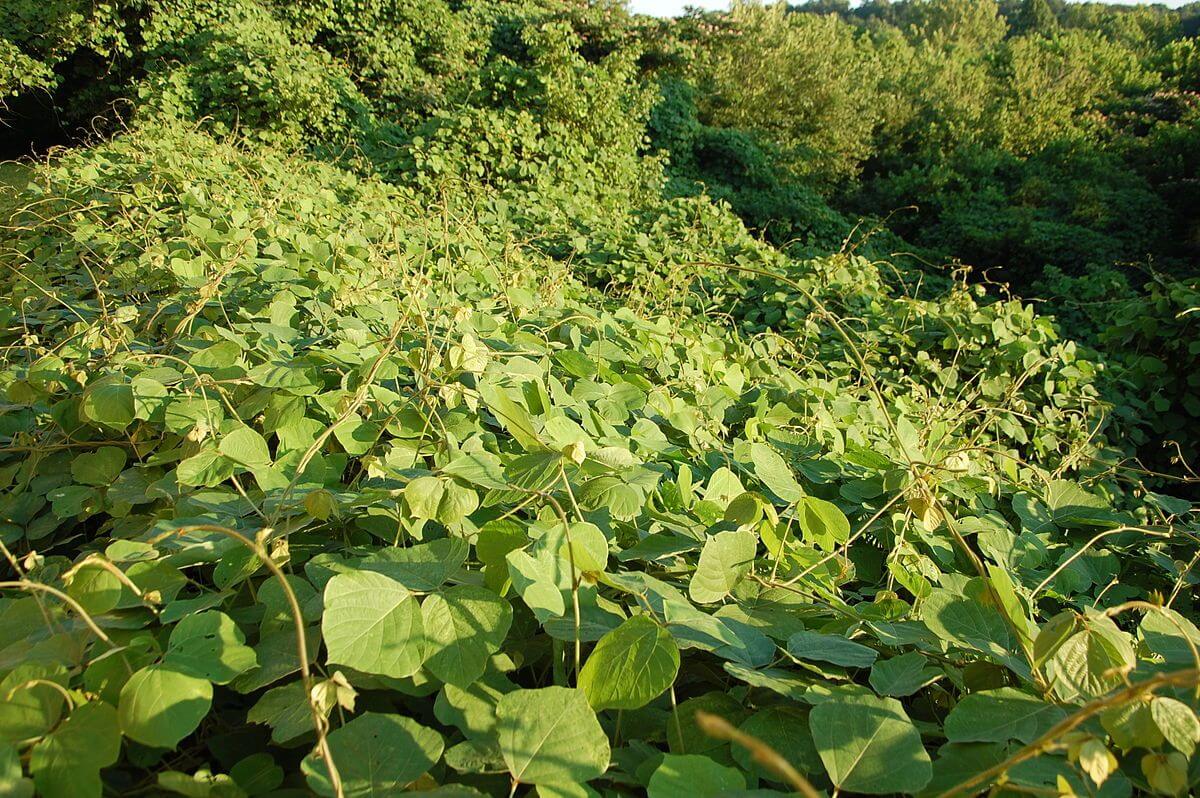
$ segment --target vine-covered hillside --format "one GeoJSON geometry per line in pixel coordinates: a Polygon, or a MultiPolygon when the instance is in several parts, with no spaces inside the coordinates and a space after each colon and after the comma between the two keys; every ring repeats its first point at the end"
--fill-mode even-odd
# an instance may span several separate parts
{"type": "Polygon", "coordinates": [[[394,796],[738,798],[777,796],[1185,796],[1200,790],[1200,631],[1196,628],[1200,554],[1200,283],[1197,276],[1200,94],[1197,8],[947,0],[754,6],[658,21],[599,0],[7,0],[0,16],[0,288],[0,798],[394,796]]]}

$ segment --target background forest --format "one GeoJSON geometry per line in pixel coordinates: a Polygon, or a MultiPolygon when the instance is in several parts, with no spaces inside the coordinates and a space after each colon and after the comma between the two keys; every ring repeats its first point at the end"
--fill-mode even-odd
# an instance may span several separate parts
{"type": "Polygon", "coordinates": [[[620,3],[559,0],[5,0],[0,6],[0,169],[0,665],[0,798],[123,796],[516,796],[1107,796],[1194,794],[1200,784],[1200,633],[1195,624],[1200,545],[1200,8],[963,0],[754,5],[663,20],[631,15],[620,3]]]}

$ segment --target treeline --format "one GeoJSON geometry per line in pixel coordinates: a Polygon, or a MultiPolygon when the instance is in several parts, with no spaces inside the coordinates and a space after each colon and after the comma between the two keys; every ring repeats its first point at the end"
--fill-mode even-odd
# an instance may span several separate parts
{"type": "Polygon", "coordinates": [[[633,16],[618,2],[393,0],[125,0],[100,4],[76,0],[13,0],[0,9],[0,95],[5,98],[5,149],[9,156],[167,118],[328,159],[397,183],[444,191],[457,180],[498,190],[535,217],[551,253],[575,253],[581,227],[593,233],[586,258],[600,283],[636,276],[618,244],[680,223],[662,204],[707,196],[728,204],[752,232],[796,255],[809,256],[851,249],[927,273],[933,282],[959,266],[1018,295],[1042,300],[1075,338],[1103,352],[1122,371],[1120,408],[1158,434],[1192,425],[1200,412],[1195,317],[1200,195],[1200,3],[1176,9],[1022,0],[918,0],[850,5],[833,0],[795,6],[736,3],[731,12],[696,12],[672,21],[633,16]],[[612,231],[612,208],[631,226],[612,231]]]}

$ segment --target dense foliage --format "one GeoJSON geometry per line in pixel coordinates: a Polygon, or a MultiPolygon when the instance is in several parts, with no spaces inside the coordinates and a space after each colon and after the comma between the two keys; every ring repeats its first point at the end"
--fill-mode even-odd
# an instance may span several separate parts
{"type": "Polygon", "coordinates": [[[0,796],[46,796],[492,796],[1187,795],[1200,787],[1197,473],[1200,284],[1195,270],[1198,65],[1192,12],[965,0],[735,9],[666,21],[632,17],[619,4],[531,0],[14,0],[0,7],[0,109],[19,160],[0,165],[0,558],[0,796]]]}

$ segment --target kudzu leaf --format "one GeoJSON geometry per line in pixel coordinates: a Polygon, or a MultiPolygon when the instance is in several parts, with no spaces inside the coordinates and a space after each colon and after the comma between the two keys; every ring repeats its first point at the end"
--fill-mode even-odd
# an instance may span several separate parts
{"type": "Polygon", "coordinates": [[[31,752],[30,769],[39,795],[45,798],[99,798],[103,792],[99,770],[116,762],[120,754],[121,742],[116,709],[107,703],[92,701],[77,706],[62,724],[36,744],[31,752]]]}
{"type": "Polygon", "coordinates": [[[112,484],[124,469],[127,459],[124,450],[118,447],[104,446],[94,451],[78,455],[71,463],[71,474],[76,481],[86,485],[105,486],[112,484]]]}
{"type": "Polygon", "coordinates": [[[1118,747],[1127,750],[1137,747],[1153,748],[1161,744],[1164,739],[1151,712],[1149,701],[1134,701],[1118,705],[1103,712],[1100,717],[1101,724],[1118,747]]]}
{"type": "Polygon", "coordinates": [[[123,429],[133,422],[135,415],[135,406],[132,385],[119,382],[110,377],[102,377],[87,386],[80,404],[80,411],[83,416],[96,423],[115,429],[123,429]]]}
{"type": "MultiPolygon", "coordinates": [[[[762,709],[749,717],[740,725],[739,730],[771,747],[801,773],[820,772],[822,765],[809,724],[809,709],[780,703],[762,709]]],[[[752,752],[740,745],[733,745],[732,750],[733,759],[745,770],[757,774],[760,778],[771,781],[781,781],[781,776],[776,772],[757,763],[752,752]]]]}
{"type": "Polygon", "coordinates": [[[172,748],[197,728],[210,709],[212,700],[212,685],[206,680],[189,675],[164,664],[146,666],[133,674],[121,690],[118,711],[121,730],[126,737],[151,747],[172,748]]]}
{"type": "Polygon", "coordinates": [[[325,610],[322,620],[322,631],[331,664],[341,664],[363,672],[396,678],[411,676],[420,669],[425,653],[425,638],[420,608],[413,596],[402,584],[384,575],[366,571],[336,574],[326,585],[324,593],[325,610]]]}
{"type": "Polygon", "coordinates": [[[750,492],[746,492],[733,499],[726,508],[724,515],[724,520],[742,527],[747,527],[757,523],[763,516],[763,509],[762,502],[756,494],[750,492]]]}
{"type": "Polygon", "coordinates": [[[861,694],[836,696],[815,706],[810,713],[810,723],[818,750],[833,784],[841,791],[871,794],[914,793],[922,789],[932,778],[931,760],[923,746],[920,734],[897,700],[861,694]]]}
{"type": "Polygon", "coordinates": [[[163,662],[181,672],[219,684],[227,684],[239,675],[259,664],[254,650],[244,644],[245,636],[230,617],[220,611],[208,610],[185,618],[178,622],[172,631],[163,662]]]}
{"type": "Polygon", "coordinates": [[[1139,627],[1139,632],[1147,648],[1164,659],[1168,665],[1183,667],[1193,667],[1195,663],[1193,646],[1200,650],[1200,632],[1192,621],[1175,611],[1167,608],[1145,613],[1139,627]]]}
{"type": "Polygon", "coordinates": [[[603,636],[591,653],[580,673],[579,686],[594,709],[636,709],[644,706],[667,690],[674,681],[680,665],[679,651],[671,635],[657,623],[645,615],[636,615],[603,636]]]}
{"type": "Polygon", "coordinates": [[[333,431],[334,437],[346,452],[352,456],[360,456],[366,454],[374,446],[382,431],[382,427],[378,422],[366,421],[353,417],[337,425],[333,431]]]}
{"type": "Polygon", "coordinates": [[[1188,761],[1182,754],[1175,752],[1168,753],[1149,753],[1142,757],[1141,764],[1142,771],[1149,785],[1154,792],[1165,795],[1180,795],[1188,786],[1188,761]]]}
{"type": "Polygon", "coordinates": [[[229,479],[236,472],[236,463],[213,449],[205,449],[180,462],[176,469],[176,479],[182,485],[198,487],[214,487],[229,479]]]}
{"type": "Polygon", "coordinates": [[[757,547],[757,537],[753,532],[744,530],[727,530],[709,538],[702,549],[696,569],[689,582],[689,596],[698,603],[712,603],[724,599],[750,571],[757,547]]]}
{"type": "Polygon", "coordinates": [[[285,776],[284,770],[278,765],[270,754],[265,752],[258,752],[245,757],[232,766],[229,774],[240,789],[249,795],[255,795],[272,792],[282,784],[285,776]]]}
{"type": "Polygon", "coordinates": [[[826,551],[831,551],[839,544],[844,543],[849,539],[850,531],[849,521],[841,509],[831,502],[808,495],[798,502],[796,509],[800,527],[807,538],[826,551]]]}
{"type": "Polygon", "coordinates": [[[437,517],[439,508],[443,497],[444,489],[442,480],[431,476],[423,476],[412,480],[405,487],[403,493],[405,501],[413,517],[419,519],[431,520],[437,517]]]}
{"type": "Polygon", "coordinates": [[[1076,612],[1067,610],[1059,613],[1043,624],[1036,636],[1033,643],[1034,665],[1039,668],[1043,666],[1062,644],[1074,634],[1078,627],[1076,612]]]}
{"type": "Polygon", "coordinates": [[[32,798],[34,794],[34,785],[33,781],[23,776],[20,758],[17,749],[7,743],[0,743],[0,795],[10,798],[32,798]]]}
{"type": "Polygon", "coordinates": [[[582,783],[598,777],[607,770],[610,759],[609,741],[581,690],[559,687],[547,687],[533,690],[521,689],[500,697],[496,708],[497,730],[502,754],[514,781],[527,784],[543,784],[582,783]]]}
{"type": "Polygon", "coordinates": [[[122,594],[122,584],[118,577],[106,568],[96,564],[86,564],[76,570],[68,586],[68,594],[77,601],[85,610],[94,615],[106,613],[115,608],[119,602],[122,594]]]}
{"type": "Polygon", "coordinates": [[[1122,684],[1125,672],[1135,665],[1135,653],[1127,636],[1108,619],[1101,616],[1087,619],[1085,628],[1068,638],[1058,649],[1050,660],[1055,688],[1064,700],[1074,700],[1078,698],[1097,698],[1122,684]]]}
{"type": "Polygon", "coordinates": [[[872,666],[869,682],[872,688],[881,695],[900,698],[911,695],[938,678],[943,673],[940,669],[931,666],[925,655],[915,651],[899,655],[886,660],[878,661],[872,666]]]}
{"type": "Polygon", "coordinates": [[[512,606],[490,590],[470,585],[460,585],[427,597],[421,607],[423,625],[427,639],[428,654],[424,664],[427,669],[444,682],[466,688],[474,683],[485,671],[488,658],[499,649],[507,635],[512,621],[512,606]]]}
{"type": "Polygon", "coordinates": [[[271,740],[278,744],[284,745],[314,729],[312,712],[309,703],[308,693],[302,681],[296,681],[266,691],[247,713],[247,722],[268,725],[272,727],[271,740]]]}
{"type": "Polygon", "coordinates": [[[993,657],[1023,676],[1028,674],[1028,666],[1012,654],[1018,644],[1004,617],[993,607],[985,605],[975,599],[956,595],[948,590],[933,589],[923,605],[922,618],[930,630],[941,639],[952,642],[962,647],[975,650],[993,657]]]}
{"type": "MultiPolygon", "coordinates": [[[[346,798],[367,798],[398,794],[440,760],[445,745],[440,734],[410,718],[392,714],[366,712],[330,733],[328,740],[334,762],[337,766],[346,798]]],[[[302,768],[313,791],[324,796],[334,796],[335,791],[324,761],[314,752],[303,761],[302,768]]]]}
{"type": "Polygon", "coordinates": [[[387,547],[376,551],[359,561],[359,567],[364,570],[382,574],[398,582],[409,590],[419,592],[433,592],[460,570],[470,550],[469,544],[462,538],[453,537],[439,539],[405,548],[387,547]]]}
{"type": "Polygon", "coordinates": [[[871,667],[879,654],[875,650],[838,635],[801,631],[790,636],[787,643],[788,653],[799,659],[829,662],[839,666],[862,668],[871,667]]]}
{"type": "Polygon", "coordinates": [[[222,437],[218,445],[220,453],[234,462],[249,468],[265,468],[271,464],[271,457],[267,443],[260,433],[248,426],[241,426],[222,437]]]}
{"type": "Polygon", "coordinates": [[[694,755],[665,754],[649,780],[646,791],[649,798],[677,798],[682,795],[704,798],[729,791],[745,789],[745,777],[736,769],[719,764],[709,757],[694,755]]]}
{"type": "Polygon", "coordinates": [[[1013,688],[1000,688],[970,694],[961,699],[945,719],[945,735],[952,742],[1003,742],[1013,739],[1028,744],[1047,731],[1065,717],[1065,711],[1058,706],[1013,688]]]}
{"type": "Polygon", "coordinates": [[[437,508],[436,521],[448,527],[459,524],[479,507],[479,495],[472,489],[458,484],[452,480],[445,482],[442,496],[437,508]]]}
{"type": "Polygon", "coordinates": [[[793,473],[783,458],[771,447],[764,443],[757,442],[752,444],[750,450],[755,476],[777,496],[787,503],[795,503],[804,497],[804,490],[796,480],[793,473]]]}
{"type": "Polygon", "coordinates": [[[559,558],[573,562],[575,569],[580,572],[601,573],[606,569],[609,552],[609,543],[603,532],[596,525],[586,522],[577,522],[570,525],[570,534],[565,539],[559,551],[559,558]]]}
{"type": "Polygon", "coordinates": [[[1150,713],[1156,726],[1168,742],[1187,757],[1191,757],[1200,738],[1200,722],[1191,708],[1182,702],[1165,696],[1160,696],[1153,699],[1150,705],[1150,713]]]}
{"type": "Polygon", "coordinates": [[[539,437],[528,411],[510,396],[507,390],[487,381],[482,381],[478,387],[479,393],[490,411],[515,440],[524,447],[526,451],[535,451],[545,448],[539,437]]]}

